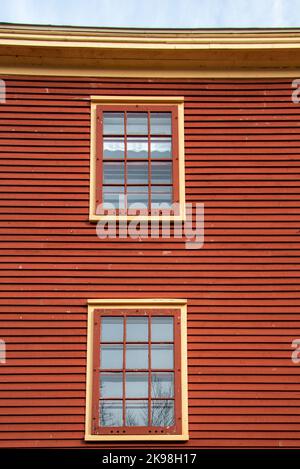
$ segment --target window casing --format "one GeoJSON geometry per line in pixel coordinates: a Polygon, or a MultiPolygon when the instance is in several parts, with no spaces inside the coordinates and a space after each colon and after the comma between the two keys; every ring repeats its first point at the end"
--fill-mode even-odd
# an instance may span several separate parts
{"type": "Polygon", "coordinates": [[[173,439],[182,440],[187,439],[186,394],[186,340],[185,335],[186,319],[182,312],[183,304],[167,306],[138,304],[119,306],[104,305],[89,306],[89,326],[88,375],[87,388],[90,392],[87,397],[87,440],[142,439],[173,439]]]}
{"type": "Polygon", "coordinates": [[[132,98],[127,102],[124,96],[111,102],[112,97],[94,97],[92,101],[91,144],[91,179],[90,202],[90,217],[91,221],[107,219],[128,220],[132,219],[151,220],[164,219],[184,220],[184,161],[183,100],[178,98],[165,98],[166,102],[157,101],[159,98],[144,98],[140,97],[132,98]]]}

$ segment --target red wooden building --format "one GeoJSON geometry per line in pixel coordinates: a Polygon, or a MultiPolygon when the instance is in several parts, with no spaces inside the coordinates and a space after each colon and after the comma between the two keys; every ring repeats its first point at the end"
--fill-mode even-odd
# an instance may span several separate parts
{"type": "Polygon", "coordinates": [[[1,274],[0,447],[83,448],[251,448],[300,447],[300,368],[297,344],[300,340],[299,297],[299,204],[300,108],[297,80],[300,76],[300,30],[134,30],[8,25],[0,25],[0,32],[1,254],[1,274]],[[199,244],[177,230],[186,224],[191,210],[199,244]],[[153,236],[148,229],[151,224],[159,228],[153,236]]]}

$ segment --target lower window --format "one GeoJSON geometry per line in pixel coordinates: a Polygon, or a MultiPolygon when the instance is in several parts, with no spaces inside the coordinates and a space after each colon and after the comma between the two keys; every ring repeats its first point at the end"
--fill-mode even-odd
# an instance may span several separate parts
{"type": "Polygon", "coordinates": [[[186,356],[186,313],[184,300],[151,300],[130,300],[121,306],[112,301],[90,300],[89,315],[87,400],[87,425],[86,440],[141,439],[187,439],[186,356]]]}

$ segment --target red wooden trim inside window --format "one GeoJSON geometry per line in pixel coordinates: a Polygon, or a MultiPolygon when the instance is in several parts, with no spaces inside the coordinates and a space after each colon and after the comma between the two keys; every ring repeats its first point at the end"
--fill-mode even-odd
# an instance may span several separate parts
{"type": "MultiPolygon", "coordinates": [[[[93,367],[92,427],[93,434],[115,434],[113,435],[130,434],[134,435],[143,434],[180,434],[182,427],[181,404],[181,330],[180,309],[105,309],[94,309],[93,367]],[[174,379],[174,397],[156,397],[155,400],[170,401],[174,401],[174,425],[169,427],[157,426],[126,426],[112,427],[100,426],[100,372],[102,371],[100,367],[101,323],[101,318],[109,316],[114,317],[120,317],[124,319],[124,324],[123,341],[112,343],[123,345],[123,368],[119,370],[113,369],[103,369],[104,373],[117,372],[121,373],[123,378],[122,387],[122,398],[106,398],[106,400],[115,400],[122,401],[123,424],[126,422],[125,417],[125,400],[133,400],[148,401],[148,425],[151,418],[151,402],[153,399],[151,393],[151,374],[156,372],[165,373],[173,373],[174,379]],[[148,342],[134,342],[130,341],[130,344],[148,344],[148,369],[139,369],[131,372],[144,373],[148,373],[148,398],[142,398],[135,397],[131,398],[126,398],[125,391],[125,383],[126,373],[130,372],[126,367],[126,321],[128,317],[148,317],[148,342]],[[151,370],[151,343],[159,344],[173,344],[173,353],[174,361],[172,369],[163,369],[151,370]],[[161,316],[173,318],[173,341],[150,342],[151,338],[151,318],[161,316]]],[[[103,341],[103,343],[108,343],[108,341],[103,341]]]]}
{"type": "MultiPolygon", "coordinates": [[[[178,130],[178,107],[175,105],[142,105],[138,104],[134,105],[96,105],[96,178],[96,214],[104,214],[98,211],[98,206],[103,203],[103,162],[104,158],[103,151],[103,112],[124,112],[124,133],[121,135],[111,135],[114,137],[120,137],[124,138],[124,185],[125,197],[127,194],[127,166],[128,162],[127,155],[127,112],[142,112],[147,113],[148,129],[147,135],[137,135],[147,137],[148,141],[148,159],[143,161],[148,163],[148,211],[147,215],[158,215],[157,211],[151,209],[151,186],[152,182],[151,171],[151,161],[167,162],[172,161],[172,180],[171,184],[172,190],[172,203],[179,203],[179,153],[178,130]],[[158,112],[171,113],[171,135],[168,135],[171,139],[171,144],[172,160],[164,159],[159,160],[159,158],[151,159],[150,148],[151,137],[150,126],[150,112],[158,112]]],[[[115,210],[116,215],[125,215],[129,212],[126,210],[115,210]]],[[[162,134],[158,137],[168,137],[162,134]]],[[[129,162],[135,161],[132,157],[129,162]]],[[[168,184],[160,184],[163,186],[168,186],[168,184]]],[[[146,187],[146,184],[141,184],[141,186],[146,187]]],[[[136,135],[130,135],[131,138],[136,135]]],[[[138,183],[133,186],[139,186],[138,183]]],[[[106,211],[107,215],[110,212],[106,211]]]]}

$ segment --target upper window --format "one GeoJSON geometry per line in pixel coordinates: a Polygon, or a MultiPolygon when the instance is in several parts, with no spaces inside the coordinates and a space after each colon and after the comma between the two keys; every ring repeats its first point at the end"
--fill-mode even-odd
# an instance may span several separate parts
{"type": "Polygon", "coordinates": [[[99,436],[103,439],[111,439],[111,437],[124,436],[134,439],[138,436],[146,439],[150,436],[171,437],[175,439],[184,439],[186,422],[183,418],[185,411],[185,394],[182,390],[182,380],[185,376],[185,362],[182,358],[184,339],[182,332],[186,325],[180,307],[158,308],[138,306],[130,307],[95,307],[90,311],[93,342],[92,364],[88,364],[92,369],[89,385],[92,390],[90,409],[92,419],[89,436],[99,436]]]}
{"type": "Polygon", "coordinates": [[[154,104],[142,103],[140,97],[138,104],[126,103],[92,103],[92,116],[96,117],[92,128],[92,137],[96,136],[92,148],[91,171],[91,220],[98,220],[112,216],[118,219],[128,219],[138,217],[144,219],[155,219],[163,217],[178,219],[182,219],[184,211],[184,189],[182,140],[183,133],[180,127],[183,122],[181,109],[178,104],[154,104]]]}

